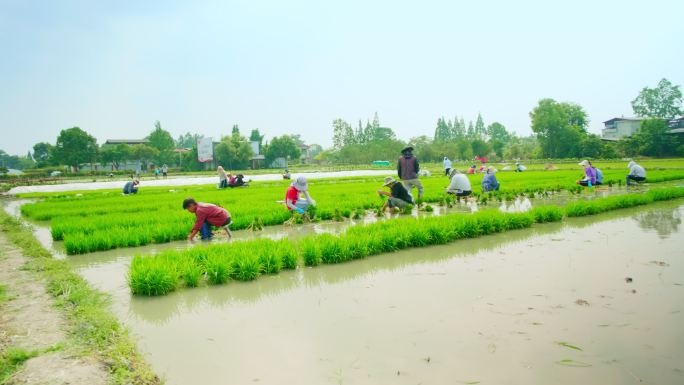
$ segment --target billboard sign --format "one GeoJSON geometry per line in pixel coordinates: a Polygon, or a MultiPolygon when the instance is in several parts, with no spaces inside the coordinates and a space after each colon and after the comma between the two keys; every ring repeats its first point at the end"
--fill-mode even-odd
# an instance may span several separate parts
{"type": "Polygon", "coordinates": [[[213,141],[211,137],[205,137],[197,139],[198,161],[201,162],[209,162],[213,160],[213,141]]]}

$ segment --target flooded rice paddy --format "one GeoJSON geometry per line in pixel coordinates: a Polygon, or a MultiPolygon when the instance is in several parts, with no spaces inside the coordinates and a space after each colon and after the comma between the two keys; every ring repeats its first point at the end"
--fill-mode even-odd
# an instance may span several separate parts
{"type": "MultiPolygon", "coordinates": [[[[184,247],[185,242],[69,257],[69,261],[93,285],[113,295],[113,310],[131,330],[150,364],[170,384],[420,384],[580,384],[667,384],[684,383],[684,229],[681,224],[684,206],[681,200],[592,216],[438,246],[408,250],[339,265],[302,268],[250,282],[182,290],[160,298],[131,297],[125,276],[132,253],[147,253],[161,247],[184,247]]],[[[296,236],[300,228],[275,227],[265,233],[274,236],[296,236]]],[[[319,224],[306,226],[307,231],[335,231],[345,224],[319,224]]],[[[246,232],[235,232],[238,237],[254,236],[246,232]]]]}

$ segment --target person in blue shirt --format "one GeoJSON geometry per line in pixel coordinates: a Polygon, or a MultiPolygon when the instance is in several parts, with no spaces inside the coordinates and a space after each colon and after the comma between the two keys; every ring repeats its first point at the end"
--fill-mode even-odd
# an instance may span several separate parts
{"type": "Polygon", "coordinates": [[[497,171],[494,167],[490,166],[486,168],[486,174],[484,175],[481,183],[483,192],[498,191],[500,186],[500,185],[495,176],[495,174],[497,171]]]}

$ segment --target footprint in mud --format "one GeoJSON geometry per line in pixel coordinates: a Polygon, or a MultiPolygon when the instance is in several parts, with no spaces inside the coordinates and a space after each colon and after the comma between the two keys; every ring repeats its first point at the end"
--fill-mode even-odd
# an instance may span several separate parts
{"type": "Polygon", "coordinates": [[[575,301],[576,304],[582,306],[588,306],[590,305],[589,302],[583,299],[579,299],[575,301]]]}

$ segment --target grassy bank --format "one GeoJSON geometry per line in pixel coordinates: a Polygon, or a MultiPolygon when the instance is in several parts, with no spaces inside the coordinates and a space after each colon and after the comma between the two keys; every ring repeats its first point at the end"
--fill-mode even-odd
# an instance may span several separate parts
{"type": "Polygon", "coordinates": [[[201,245],[187,250],[166,252],[155,256],[135,256],[129,271],[129,284],[134,294],[153,295],[167,294],[181,286],[194,287],[205,281],[209,284],[222,284],[231,279],[244,280],[256,279],[259,275],[277,273],[281,267],[294,268],[298,264],[309,266],[345,262],[370,256],[410,248],[449,243],[460,239],[473,238],[498,232],[531,227],[535,223],[559,222],[564,218],[591,215],[613,210],[684,197],[684,188],[662,188],[639,194],[630,194],[573,202],[565,206],[548,206],[536,207],[525,213],[510,214],[492,210],[470,214],[455,214],[421,218],[407,217],[351,227],[340,235],[322,234],[308,236],[291,243],[286,240],[276,242],[268,240],[243,241],[217,245],[201,245]]]}
{"type": "MultiPolygon", "coordinates": [[[[138,351],[134,342],[126,330],[108,310],[109,297],[91,288],[84,279],[70,269],[66,262],[53,259],[51,255],[34,237],[30,229],[23,225],[19,221],[2,211],[0,215],[0,228],[10,241],[19,247],[30,260],[26,265],[26,269],[35,273],[37,278],[45,281],[48,293],[54,297],[56,306],[65,316],[68,321],[69,348],[80,354],[94,357],[108,367],[113,384],[160,384],[160,380],[151,370],[138,351]]],[[[16,365],[25,360],[30,352],[15,352],[2,358],[7,365],[16,365]]]]}

